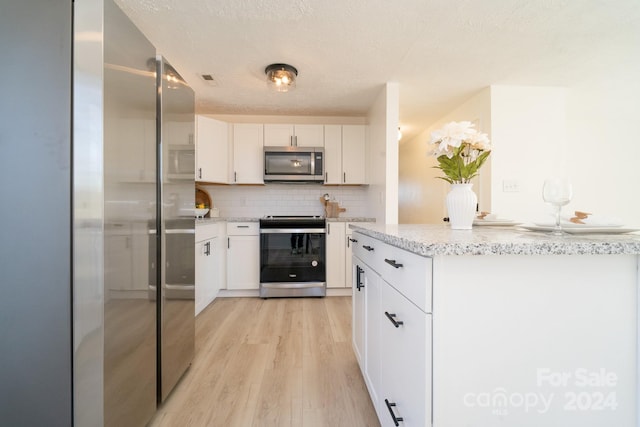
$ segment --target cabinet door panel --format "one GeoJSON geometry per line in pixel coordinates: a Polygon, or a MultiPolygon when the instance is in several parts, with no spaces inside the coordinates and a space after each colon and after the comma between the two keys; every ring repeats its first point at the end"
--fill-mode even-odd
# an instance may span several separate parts
{"type": "Polygon", "coordinates": [[[240,184],[263,184],[263,167],[263,124],[234,124],[233,129],[233,165],[232,182],[240,184]]]}
{"type": "Polygon", "coordinates": [[[324,161],[325,173],[325,184],[338,184],[342,183],[342,125],[324,125],[324,141],[325,157],[324,161]]]}
{"type": "Polygon", "coordinates": [[[280,147],[285,146],[291,146],[293,142],[292,138],[294,134],[294,126],[289,124],[264,124],[264,146],[276,146],[280,147]]]}
{"type": "Polygon", "coordinates": [[[345,288],[345,248],[344,244],[345,228],[345,223],[341,222],[327,222],[326,247],[326,268],[327,288],[345,288]]]}
{"type": "Polygon", "coordinates": [[[196,181],[220,183],[228,183],[228,171],[229,167],[228,160],[229,143],[228,134],[228,124],[217,120],[202,116],[196,116],[196,181]]]}
{"type": "Polygon", "coordinates": [[[228,236],[227,263],[227,289],[259,289],[259,236],[228,236]]]}
{"type": "Polygon", "coordinates": [[[366,134],[364,125],[344,125],[342,128],[342,168],[343,170],[342,183],[347,184],[366,184],[366,134]]]}
{"type": "MultiPolygon", "coordinates": [[[[366,336],[365,341],[365,376],[373,403],[378,402],[382,388],[381,378],[382,348],[383,343],[380,328],[380,311],[382,302],[381,295],[382,280],[378,274],[369,267],[364,265],[365,305],[366,309],[365,320],[365,332],[366,336]]],[[[379,413],[380,408],[376,408],[379,413]]]]}
{"type": "Polygon", "coordinates": [[[381,339],[381,385],[378,402],[382,426],[393,426],[394,424],[384,399],[396,405],[393,409],[396,416],[403,418],[402,425],[407,427],[428,425],[431,418],[431,316],[423,312],[385,282],[382,281],[381,306],[378,318],[380,323],[381,339]],[[389,317],[402,324],[397,327],[393,324],[389,317]]]}
{"type": "Polygon", "coordinates": [[[358,285],[364,283],[364,276],[363,272],[364,264],[359,258],[354,258],[351,272],[353,277],[352,281],[353,285],[352,290],[352,339],[354,351],[364,377],[365,374],[365,296],[365,288],[358,285]]]}
{"type": "Polygon", "coordinates": [[[299,147],[324,147],[324,125],[295,125],[295,145],[299,147]]]}

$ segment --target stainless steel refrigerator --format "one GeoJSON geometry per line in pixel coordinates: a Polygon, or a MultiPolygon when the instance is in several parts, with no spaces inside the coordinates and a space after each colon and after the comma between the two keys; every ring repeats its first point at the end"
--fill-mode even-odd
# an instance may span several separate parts
{"type": "Polygon", "coordinates": [[[193,308],[194,192],[193,174],[189,175],[189,159],[193,157],[193,93],[176,72],[170,79],[166,60],[158,88],[156,50],[112,0],[24,0],[3,3],[0,15],[0,52],[12,84],[5,85],[0,104],[0,198],[0,343],[0,426],[145,426],[156,410],[158,399],[166,397],[193,358],[193,308]]]}
{"type": "Polygon", "coordinates": [[[105,256],[104,353],[104,426],[144,426],[154,413],[158,402],[165,399],[191,363],[194,353],[194,248],[195,244],[194,213],[195,194],[194,183],[194,93],[173,67],[164,59],[156,55],[156,50],[112,0],[105,0],[104,39],[104,146],[105,256]]]}

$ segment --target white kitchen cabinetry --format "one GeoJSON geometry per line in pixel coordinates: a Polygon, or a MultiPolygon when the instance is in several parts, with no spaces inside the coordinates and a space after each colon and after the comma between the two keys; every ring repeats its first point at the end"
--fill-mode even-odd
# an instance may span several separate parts
{"type": "MultiPolygon", "coordinates": [[[[345,266],[347,274],[346,275],[346,280],[345,287],[349,288],[353,287],[352,286],[353,275],[351,273],[352,262],[353,248],[354,243],[357,243],[357,241],[353,236],[353,231],[349,226],[354,223],[350,222],[346,223],[344,243],[345,247],[345,266]]],[[[367,224],[371,222],[359,222],[356,224],[367,224]]]]}
{"type": "Polygon", "coordinates": [[[323,125],[316,125],[304,124],[300,125],[282,124],[264,124],[264,146],[280,146],[315,147],[324,147],[324,129],[323,125]]]}
{"type": "Polygon", "coordinates": [[[349,185],[366,184],[366,162],[367,158],[366,145],[366,129],[365,125],[325,125],[325,137],[324,141],[325,153],[325,184],[344,184],[349,185]]]}
{"type": "Polygon", "coordinates": [[[352,288],[352,246],[353,242],[352,231],[349,227],[349,223],[333,221],[327,221],[327,228],[326,242],[327,248],[327,288],[352,288]]]}
{"type": "MultiPolygon", "coordinates": [[[[364,286],[365,295],[364,308],[364,323],[353,321],[353,349],[361,347],[364,334],[364,352],[360,350],[361,355],[360,366],[382,426],[395,426],[397,422],[404,426],[425,426],[431,423],[431,315],[430,284],[431,260],[394,247],[359,233],[353,233],[354,268],[361,271],[359,280],[364,286]]],[[[354,283],[354,318],[360,317],[361,303],[357,303],[358,283],[354,283]]]]}
{"type": "Polygon", "coordinates": [[[345,233],[346,223],[342,222],[328,222],[326,224],[327,228],[326,241],[326,272],[327,288],[344,288],[346,283],[345,246],[345,233]]]}
{"type": "Polygon", "coordinates": [[[230,182],[238,184],[264,184],[264,170],[263,141],[264,137],[263,124],[233,124],[233,168],[230,182]]]}
{"type": "Polygon", "coordinates": [[[219,223],[214,224],[196,225],[195,262],[195,314],[197,315],[213,301],[217,295],[222,283],[222,267],[221,262],[223,258],[220,242],[219,231],[219,223]]]}
{"type": "Polygon", "coordinates": [[[200,116],[196,116],[196,181],[215,183],[228,183],[229,173],[229,124],[208,117],[200,116]]]}
{"type": "Polygon", "coordinates": [[[259,289],[259,227],[257,222],[231,222],[227,224],[227,290],[236,290],[259,289]]]}
{"type": "Polygon", "coordinates": [[[352,336],[353,348],[358,362],[362,370],[364,376],[365,352],[365,297],[364,274],[364,264],[361,260],[354,258],[351,270],[353,278],[352,279],[352,336]]]}

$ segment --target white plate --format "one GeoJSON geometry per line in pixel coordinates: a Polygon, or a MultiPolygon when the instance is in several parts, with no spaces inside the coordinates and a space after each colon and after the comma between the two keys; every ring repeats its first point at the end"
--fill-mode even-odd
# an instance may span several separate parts
{"type": "Polygon", "coordinates": [[[516,225],[521,224],[512,220],[504,219],[493,219],[489,220],[485,219],[474,219],[473,224],[475,226],[512,226],[516,225]]]}
{"type": "MultiPolygon", "coordinates": [[[[640,231],[640,229],[634,228],[624,228],[619,226],[609,227],[593,227],[595,226],[587,227],[571,227],[565,228],[563,225],[563,231],[569,234],[621,234],[640,231]]],[[[531,231],[537,231],[550,232],[554,230],[553,226],[525,225],[520,225],[520,227],[531,231]]]]}
{"type": "MultiPolygon", "coordinates": [[[[611,229],[612,228],[617,228],[623,226],[620,224],[579,224],[568,222],[563,221],[561,225],[563,227],[561,228],[574,229],[601,228],[611,229]]],[[[532,223],[536,226],[543,227],[554,227],[554,224],[550,223],[532,223]]]]}

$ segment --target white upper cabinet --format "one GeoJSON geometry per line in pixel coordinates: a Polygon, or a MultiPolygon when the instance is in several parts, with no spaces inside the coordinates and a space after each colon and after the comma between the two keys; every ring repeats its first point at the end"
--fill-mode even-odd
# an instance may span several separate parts
{"type": "Polygon", "coordinates": [[[323,125],[302,125],[280,124],[264,124],[264,146],[287,146],[310,147],[324,147],[324,129],[323,125]]]}
{"type": "Polygon", "coordinates": [[[366,130],[365,125],[325,125],[325,136],[324,140],[325,144],[325,184],[366,184],[366,130]]]}
{"type": "Polygon", "coordinates": [[[196,116],[196,181],[216,183],[228,183],[229,173],[229,163],[228,159],[229,149],[229,124],[225,122],[202,116],[196,116]]]}
{"type": "Polygon", "coordinates": [[[364,125],[342,125],[342,156],[343,184],[366,184],[366,131],[364,125]]]}
{"type": "Polygon", "coordinates": [[[239,124],[237,123],[233,125],[233,168],[231,176],[231,182],[238,184],[263,184],[264,169],[263,142],[263,124],[239,124]]]}

